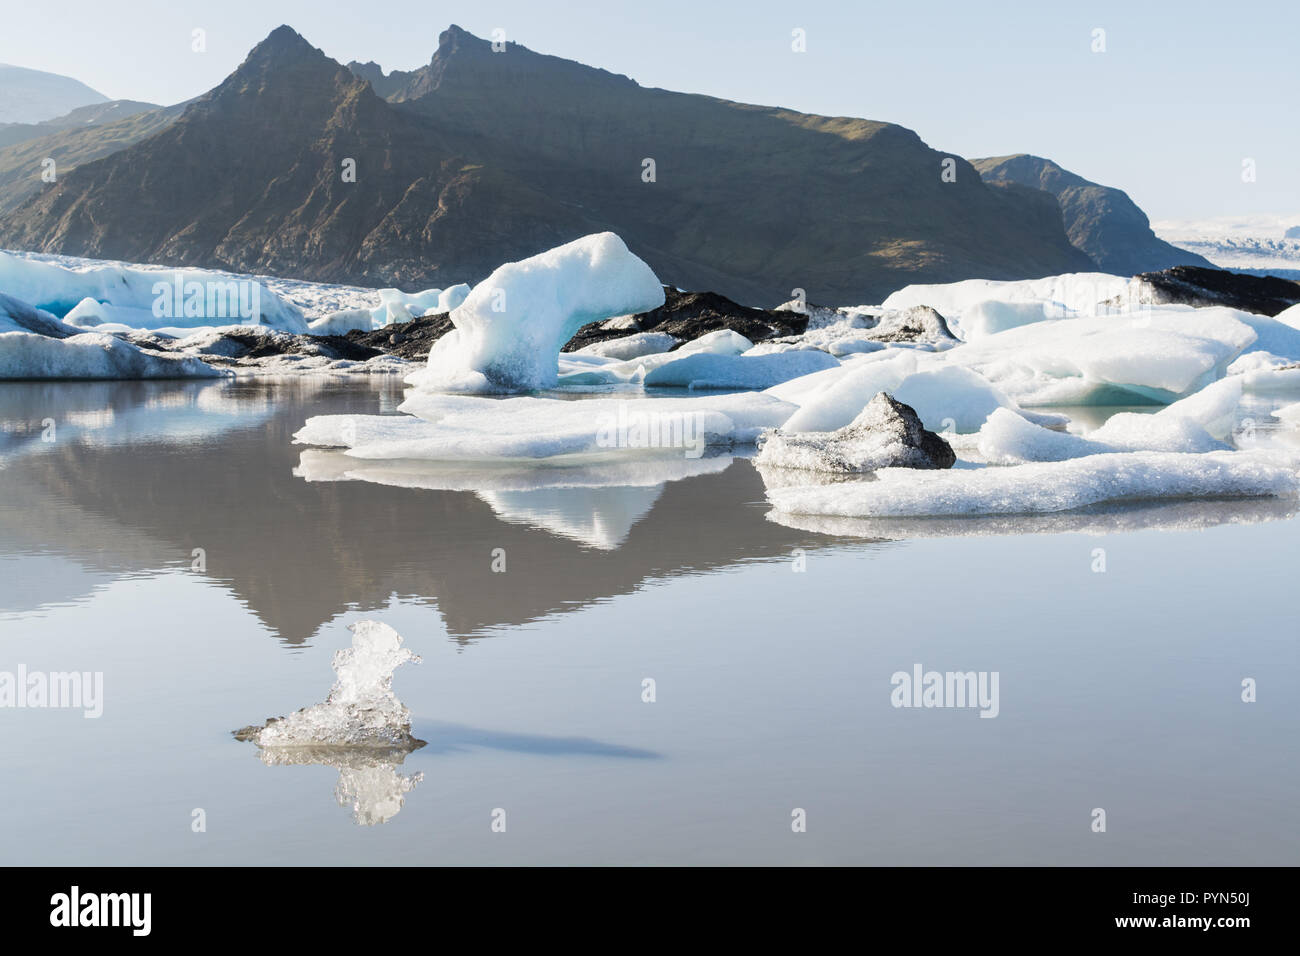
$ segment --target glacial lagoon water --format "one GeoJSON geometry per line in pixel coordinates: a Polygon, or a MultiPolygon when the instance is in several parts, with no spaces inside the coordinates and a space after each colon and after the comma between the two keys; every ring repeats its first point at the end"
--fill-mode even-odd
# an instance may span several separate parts
{"type": "Polygon", "coordinates": [[[1300,531],[1292,502],[1171,503],[1022,521],[919,522],[890,527],[790,527],[768,520],[761,477],[746,458],[715,458],[663,485],[521,490],[485,476],[443,491],[358,480],[315,480],[330,471],[290,439],[310,414],[392,411],[402,397],[397,382],[2,384],[0,394],[0,671],[102,673],[102,716],[88,720],[79,709],[1,707],[0,852],[7,864],[1293,864],[1300,853],[1295,567],[1300,531]],[[403,754],[302,752],[274,757],[230,732],[322,700],[335,676],[329,662],[359,620],[382,620],[423,660],[397,670],[392,684],[426,746],[403,754]],[[914,669],[998,673],[998,716],[984,720],[974,708],[895,708],[891,675],[914,669]],[[1256,680],[1256,702],[1242,702],[1244,679],[1256,680]],[[1093,832],[1094,809],[1105,809],[1106,832],[1093,832]]]}

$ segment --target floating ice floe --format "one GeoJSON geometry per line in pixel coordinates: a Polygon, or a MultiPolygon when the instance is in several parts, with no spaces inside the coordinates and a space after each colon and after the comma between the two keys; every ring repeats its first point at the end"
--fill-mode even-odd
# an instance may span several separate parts
{"type": "Polygon", "coordinates": [[[595,399],[579,401],[525,397],[501,399],[415,393],[398,408],[408,416],[333,415],[311,417],[294,437],[301,444],[346,448],[349,455],[364,459],[414,459],[432,461],[492,461],[502,459],[543,459],[559,457],[664,454],[698,458],[706,448],[752,443],[763,429],[780,425],[794,409],[792,405],[762,394],[735,394],[693,399],[595,399]]]}
{"type": "Polygon", "coordinates": [[[885,468],[873,480],[834,484],[768,488],[767,497],[778,513],[848,517],[908,517],[1003,514],[1042,514],[1068,511],[1096,504],[1137,500],[1212,497],[1295,496],[1300,491],[1295,462],[1271,453],[1239,451],[1196,454],[1145,452],[1098,454],[1057,462],[933,472],[885,468]]]}
{"type": "Polygon", "coordinates": [[[1128,502],[1049,514],[1008,514],[925,517],[854,517],[790,514],[774,511],[766,516],[773,522],[795,530],[836,536],[889,540],[917,538],[993,536],[1033,534],[1083,534],[1100,536],[1147,530],[1170,531],[1191,531],[1231,524],[1245,525],[1290,519],[1297,514],[1296,498],[1250,498],[1228,500],[1220,499],[1128,502]]]}
{"type": "Polygon", "coordinates": [[[665,303],[663,288],[647,264],[628,251],[622,240],[611,232],[584,237],[526,260],[502,265],[473,289],[463,303],[450,313],[455,328],[439,339],[430,352],[427,367],[407,377],[410,383],[428,389],[469,392],[508,392],[546,388],[556,385],[560,350],[583,325],[617,316],[648,311],[665,303]]]}
{"type": "Polygon", "coordinates": [[[252,741],[264,748],[333,747],[391,750],[412,750],[424,745],[411,735],[409,710],[398,700],[391,687],[394,669],[404,663],[421,660],[402,644],[402,637],[392,628],[380,622],[366,620],[352,625],[352,647],[336,651],[332,664],[337,678],[325,701],[297,711],[286,717],[269,719],[262,727],[250,726],[234,732],[238,739],[252,741]]]}

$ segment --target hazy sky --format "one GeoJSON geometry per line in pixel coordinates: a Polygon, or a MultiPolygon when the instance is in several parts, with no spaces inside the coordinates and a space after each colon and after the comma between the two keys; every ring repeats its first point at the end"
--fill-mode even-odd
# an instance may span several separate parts
{"type": "Polygon", "coordinates": [[[0,61],[73,76],[109,96],[172,104],[217,85],[272,28],[286,22],[337,60],[377,60],[386,70],[413,68],[429,61],[440,31],[453,22],[482,37],[498,27],[526,47],[630,75],[638,83],[808,111],[892,121],[914,129],[933,147],[970,157],[1025,152],[1046,156],[1092,180],[1125,188],[1153,219],[1271,213],[1300,216],[1300,52],[1300,4],[1296,0],[1054,3],[1049,0],[974,4],[941,0],[807,2],[664,0],[570,0],[566,2],[383,0],[349,3],[314,0],[129,0],[64,0],[60,4],[6,3],[0,61]],[[207,52],[191,52],[191,31],[206,29],[207,52]],[[807,53],[791,52],[791,31],[806,30],[807,53]],[[1094,29],[1105,30],[1105,52],[1092,52],[1094,29]],[[1256,182],[1242,182],[1245,159],[1255,160],[1256,182]]]}

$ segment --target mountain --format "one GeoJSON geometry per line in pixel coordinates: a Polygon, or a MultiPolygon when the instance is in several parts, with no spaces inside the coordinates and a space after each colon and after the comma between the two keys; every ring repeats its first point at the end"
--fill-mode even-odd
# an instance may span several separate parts
{"type": "Polygon", "coordinates": [[[1093,268],[1089,258],[1069,244],[1053,197],[1015,184],[986,185],[972,166],[953,156],[956,182],[942,181],[943,155],[904,127],[860,119],[818,116],[642,87],[627,78],[509,44],[504,52],[454,26],[443,33],[431,62],[418,70],[384,75],[373,63],[343,68],[287,27],[277,28],[224,83],[192,103],[178,120],[126,149],[77,167],[0,220],[0,246],[180,265],[208,266],[371,285],[439,286],[481,279],[497,265],[594,231],[614,230],[670,285],[716,291],[743,302],[785,301],[798,286],[814,301],[874,301],[908,282],[1027,277],[1093,268]],[[356,182],[344,182],[340,173],[345,159],[356,160],[356,182]],[[655,160],[655,182],[641,179],[646,157],[655,160]]]}
{"type": "Polygon", "coordinates": [[[1145,214],[1122,190],[1090,182],[1047,159],[1026,154],[971,160],[985,181],[993,183],[1013,183],[1046,191],[1056,197],[1060,205],[1066,231],[1072,244],[1091,258],[1102,271],[1123,275],[1162,270],[1177,265],[1208,267],[1212,264],[1200,255],[1174,246],[1156,237],[1145,214]]]}
{"type": "Polygon", "coordinates": [[[37,123],[16,123],[0,126],[0,149],[26,140],[42,137],[67,129],[109,124],[134,115],[159,109],[156,104],[125,100],[111,100],[105,102],[79,107],[64,115],[37,123]]]}
{"type": "Polygon", "coordinates": [[[11,145],[0,147],[0,215],[16,208],[36,193],[52,187],[42,182],[43,159],[55,159],[57,176],[63,177],[77,166],[117,152],[163,129],[181,115],[187,104],[136,111],[132,101],[111,101],[105,104],[83,108],[46,123],[0,128],[0,143],[4,132],[12,129],[41,131],[38,135],[22,138],[11,145]],[[62,122],[72,116],[94,114],[93,121],[76,124],[62,122]]]}
{"type": "Polygon", "coordinates": [[[60,75],[0,63],[0,124],[37,123],[65,114],[78,107],[106,102],[109,98],[76,80],[60,75]]]}

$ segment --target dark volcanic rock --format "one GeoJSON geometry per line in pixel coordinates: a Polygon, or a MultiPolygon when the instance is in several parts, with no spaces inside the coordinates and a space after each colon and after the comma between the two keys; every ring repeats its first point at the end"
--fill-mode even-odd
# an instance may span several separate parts
{"type": "Polygon", "coordinates": [[[740,305],[722,295],[711,292],[685,292],[665,286],[665,304],[654,310],[635,315],[636,328],[607,329],[602,322],[583,327],[565,347],[563,351],[574,351],[590,344],[623,337],[638,332],[661,332],[669,334],[684,342],[714,331],[728,329],[737,332],[754,342],[777,337],[802,334],[808,326],[808,315],[790,311],[757,309],[740,305]]]}
{"type": "Polygon", "coordinates": [[[345,335],[346,340],[359,346],[417,361],[426,359],[433,344],[454,327],[447,313],[438,313],[415,318],[405,323],[394,323],[376,330],[368,331],[352,330],[345,335]]]}
{"type": "Polygon", "coordinates": [[[959,340],[952,333],[944,317],[930,306],[920,305],[905,310],[885,313],[876,325],[862,336],[867,339],[886,343],[927,342],[932,344],[955,343],[959,340]]]}
{"type": "Polygon", "coordinates": [[[1162,271],[1144,273],[1138,276],[1151,290],[1156,303],[1185,304],[1197,307],[1226,306],[1262,315],[1274,316],[1300,301],[1300,283],[1273,276],[1257,276],[1189,266],[1176,266],[1162,271]]]}
{"type": "Polygon", "coordinates": [[[870,472],[889,467],[903,467],[923,469],[945,469],[953,466],[957,458],[950,445],[940,436],[926,429],[913,408],[894,399],[887,392],[879,392],[850,424],[833,432],[787,433],[777,430],[765,436],[756,463],[760,466],[774,466],[840,474],[870,472]]]}

